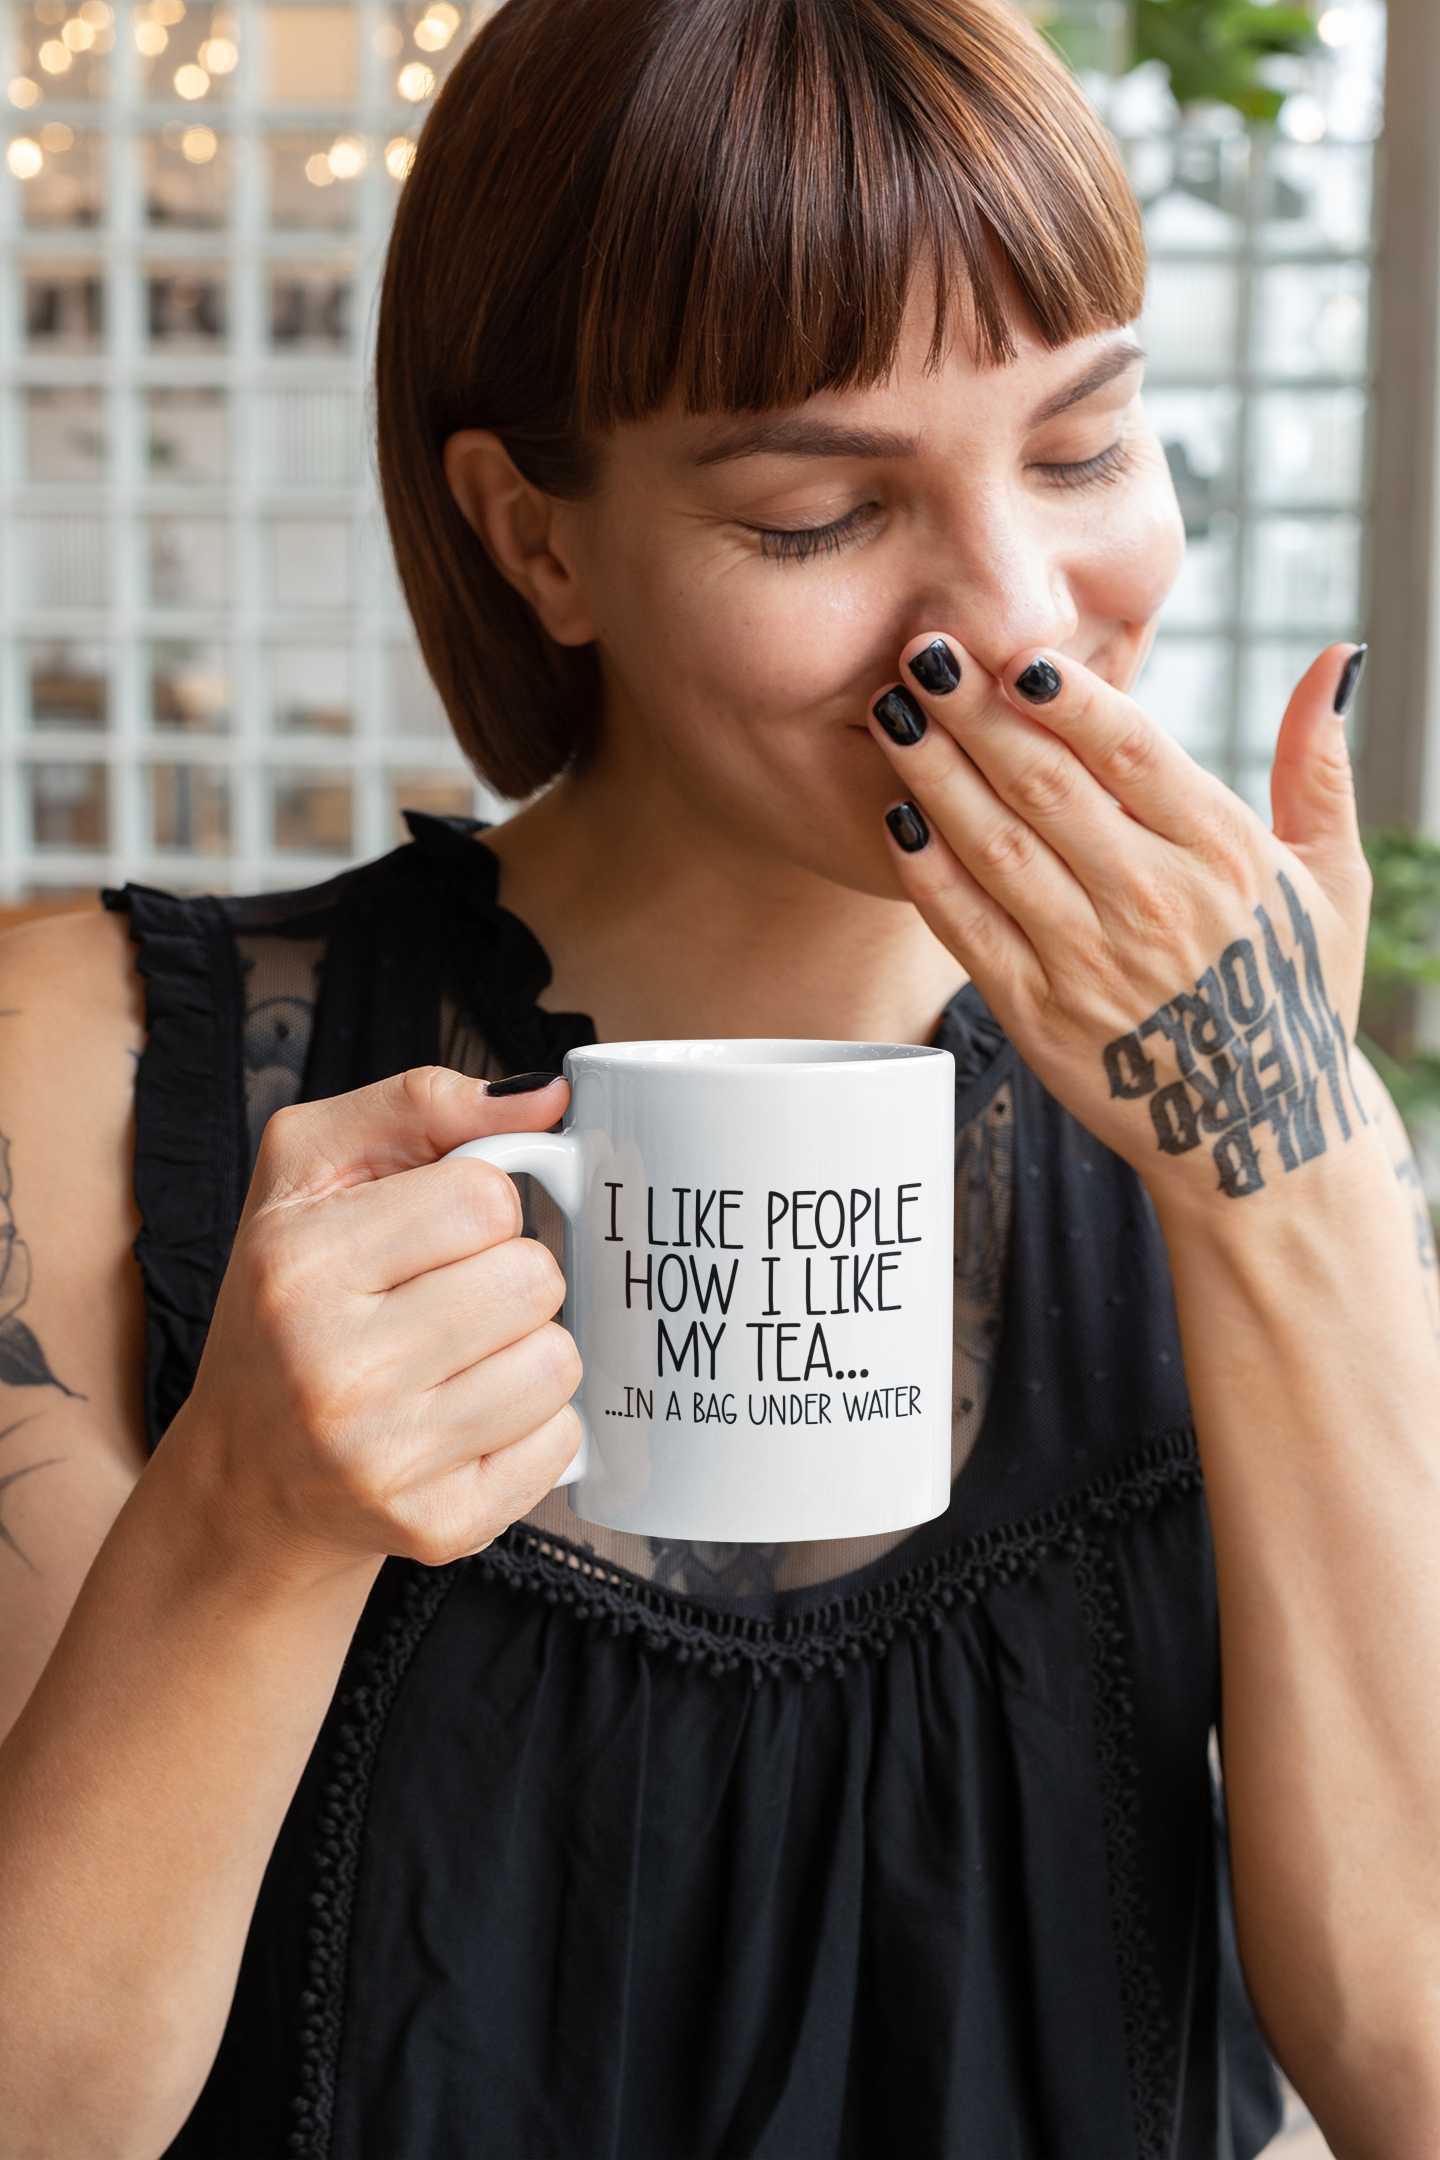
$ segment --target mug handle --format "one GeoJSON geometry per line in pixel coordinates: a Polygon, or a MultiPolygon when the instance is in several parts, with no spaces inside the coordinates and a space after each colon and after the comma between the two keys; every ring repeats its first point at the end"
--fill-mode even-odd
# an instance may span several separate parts
{"type": "MultiPolygon", "coordinates": [[[[577,1228],[585,1190],[582,1140],[574,1132],[500,1134],[474,1140],[452,1150],[442,1159],[471,1158],[487,1161],[509,1175],[525,1173],[533,1175],[559,1207],[568,1227],[577,1228]]],[[[573,1402],[582,1427],[581,1445],[572,1463],[556,1482],[556,1488],[576,1482],[586,1474],[589,1450],[589,1426],[581,1404],[573,1402]]],[[[567,1281],[567,1303],[571,1287],[567,1281]]]]}

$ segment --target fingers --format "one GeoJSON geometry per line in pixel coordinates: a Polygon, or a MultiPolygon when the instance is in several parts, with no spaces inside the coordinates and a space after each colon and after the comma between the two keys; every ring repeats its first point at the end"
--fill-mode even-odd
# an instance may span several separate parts
{"type": "Polygon", "coordinates": [[[1318,657],[1293,691],[1279,732],[1271,786],[1274,827],[1277,837],[1311,860],[1334,853],[1353,861],[1360,847],[1352,771],[1343,725],[1357,689],[1368,648],[1340,643],[1330,647],[1318,657]]]}
{"type": "Polygon", "coordinates": [[[903,799],[890,806],[885,821],[891,849],[904,891],[938,938],[961,961],[993,1007],[1009,990],[1022,986],[1033,993],[1043,988],[1043,975],[1035,950],[1020,926],[971,874],[915,801],[903,799]]]}
{"type": "Polygon", "coordinates": [[[484,1083],[440,1067],[421,1067],[328,1101],[289,1107],[274,1114],[266,1128],[243,1220],[265,1206],[384,1178],[435,1161],[463,1142],[498,1132],[546,1130],[563,1114],[569,1092],[561,1076],[547,1077],[546,1085],[518,1093],[496,1093],[484,1083]]]}
{"type": "MultiPolygon", "coordinates": [[[[1234,815],[1234,798],[1190,758],[1134,701],[1068,656],[1031,649],[1014,656],[1000,676],[1012,707],[1065,746],[1098,786],[1097,794],[1114,797],[1140,826],[1182,848],[1200,844],[1218,820],[1234,815]]],[[[1017,776],[1026,765],[1036,777],[1019,782],[1047,833],[1052,821],[1046,796],[1055,791],[1054,818],[1075,826],[1078,841],[1085,839],[1076,818],[1081,792],[1077,787],[1069,800],[1044,766],[1035,740],[1001,737],[1009,773],[1017,776]]],[[[1121,850],[1126,846],[1125,829],[1112,821],[1109,829],[1121,850]]]]}
{"type": "Polygon", "coordinates": [[[293,1247],[297,1265],[306,1268],[316,1286],[362,1295],[386,1292],[519,1236],[524,1218],[514,1182],[494,1165],[471,1157],[422,1166],[405,1174],[269,1211],[256,1226],[257,1234],[277,1259],[293,1247]]]}
{"type": "MultiPolygon", "coordinates": [[[[997,708],[1003,725],[1015,728],[1015,716],[998,704],[995,684],[952,639],[922,642],[918,675],[911,654],[907,669],[917,688],[894,684],[871,702],[871,730],[921,811],[929,829],[945,840],[949,861],[966,868],[970,884],[988,895],[1035,940],[1093,919],[1093,909],[1081,885],[1034,823],[1009,804],[976,762],[997,708]],[[961,675],[955,691],[928,692],[919,687],[924,674],[939,678],[937,647],[949,655],[948,667],[961,675]],[[943,725],[929,724],[943,710],[943,725]]],[[[912,897],[936,898],[926,879],[944,876],[953,892],[959,891],[948,863],[938,854],[930,858],[923,873],[914,849],[904,882],[912,897]]],[[[1099,794],[1068,753],[1061,753],[1086,789],[1099,794]]],[[[892,828],[892,842],[905,854],[905,834],[892,828]]]]}
{"type": "Polygon", "coordinates": [[[384,1384],[406,1393],[434,1388],[550,1322],[561,1308],[565,1293],[564,1276],[549,1249],[536,1238],[512,1237],[501,1244],[406,1282],[374,1302],[371,1339],[385,1347],[384,1384]]]}

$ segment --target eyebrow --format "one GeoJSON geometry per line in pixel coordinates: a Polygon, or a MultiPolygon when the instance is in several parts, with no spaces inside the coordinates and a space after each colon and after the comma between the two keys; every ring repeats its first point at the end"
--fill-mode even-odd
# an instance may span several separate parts
{"type": "Polygon", "coordinates": [[[1068,386],[1044,401],[1030,416],[1028,427],[1033,429],[1058,416],[1093,395],[1131,367],[1146,358],[1145,349],[1132,338],[1126,337],[1102,353],[1089,369],[1068,386]]]}
{"type": "MultiPolygon", "coordinates": [[[[920,437],[888,430],[844,429],[802,412],[781,412],[725,429],[694,454],[693,463],[699,468],[761,454],[869,460],[910,458],[920,454],[920,437]]],[[[1031,414],[1027,425],[1031,430],[1087,399],[1146,356],[1143,347],[1128,336],[1112,346],[1070,385],[1052,395],[1031,414]]]]}
{"type": "Polygon", "coordinates": [[[920,450],[920,437],[886,430],[842,429],[822,419],[793,412],[761,417],[751,423],[727,429],[695,453],[694,464],[701,467],[755,455],[782,455],[876,460],[914,457],[920,450]]]}

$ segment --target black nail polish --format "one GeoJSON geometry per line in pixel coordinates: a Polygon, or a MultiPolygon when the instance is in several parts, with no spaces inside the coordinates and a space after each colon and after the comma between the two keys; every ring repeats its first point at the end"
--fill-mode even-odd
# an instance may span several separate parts
{"type": "Polygon", "coordinates": [[[1335,692],[1333,703],[1334,715],[1342,718],[1347,715],[1354,700],[1364,669],[1368,652],[1368,644],[1360,644],[1346,661],[1335,692]]]}
{"type": "Polygon", "coordinates": [[[902,747],[913,746],[923,738],[927,725],[926,716],[913,697],[903,688],[897,687],[885,692],[872,709],[874,716],[893,742],[902,747]]]}
{"type": "Polygon", "coordinates": [[[513,1075],[488,1084],[487,1093],[493,1097],[516,1096],[539,1091],[564,1076],[554,1072],[540,1071],[513,1075]]]}
{"type": "Polygon", "coordinates": [[[950,694],[958,687],[962,678],[960,666],[948,644],[942,639],[936,639],[909,661],[908,666],[915,679],[927,694],[938,696],[950,694]]]}
{"type": "Polygon", "coordinates": [[[1059,695],[1063,687],[1063,681],[1057,669],[1045,658],[1037,658],[1016,679],[1014,687],[1024,697],[1031,702],[1047,704],[1059,695]]]}
{"type": "Polygon", "coordinates": [[[905,852],[911,854],[918,852],[926,846],[930,838],[929,828],[919,808],[911,801],[896,806],[886,813],[886,824],[899,847],[905,852]]]}

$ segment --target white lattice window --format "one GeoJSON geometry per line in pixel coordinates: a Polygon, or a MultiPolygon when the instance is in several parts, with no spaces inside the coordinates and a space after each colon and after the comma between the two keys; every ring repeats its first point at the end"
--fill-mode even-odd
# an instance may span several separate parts
{"type": "Polygon", "coordinates": [[[450,811],[494,810],[462,762],[417,657],[378,513],[366,418],[367,338],[399,176],[432,91],[487,9],[426,0],[416,4],[33,0],[1,9],[7,156],[0,202],[0,896],[79,892],[129,877],[180,888],[255,889],[304,883],[393,844],[401,804],[450,811]]]}

